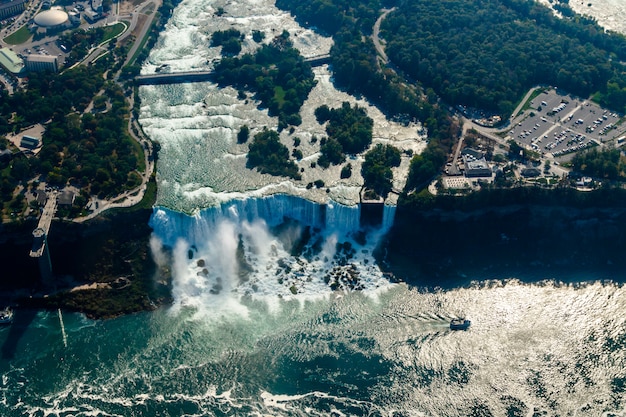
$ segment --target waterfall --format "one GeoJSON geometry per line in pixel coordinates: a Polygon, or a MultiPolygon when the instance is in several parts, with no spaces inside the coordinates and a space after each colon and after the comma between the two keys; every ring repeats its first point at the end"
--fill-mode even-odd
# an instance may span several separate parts
{"type": "MultiPolygon", "coordinates": [[[[150,223],[154,231],[151,247],[156,260],[164,258],[163,248],[170,248],[173,261],[173,294],[177,305],[193,306],[199,311],[219,304],[224,311],[240,312],[240,304],[232,299],[245,296],[287,299],[294,297],[318,296],[337,291],[376,289],[390,285],[378,267],[372,255],[386,228],[369,225],[361,227],[361,206],[347,206],[332,201],[326,204],[320,204],[301,198],[288,195],[273,195],[267,197],[232,200],[190,215],[160,207],[155,207],[150,223]]],[[[383,225],[388,228],[393,221],[394,207],[385,207],[383,225]]]]}
{"type": "Polygon", "coordinates": [[[383,209],[382,224],[382,230],[385,232],[389,230],[393,225],[395,217],[396,209],[397,207],[394,205],[389,205],[385,204],[383,209]]]}
{"type": "Polygon", "coordinates": [[[236,199],[201,211],[195,215],[190,215],[174,211],[164,207],[156,207],[149,224],[164,245],[173,247],[179,238],[183,238],[191,245],[196,245],[206,240],[216,229],[220,222],[226,220],[236,223],[246,222],[251,223],[262,219],[270,228],[276,226],[288,219],[296,220],[304,226],[308,226],[343,236],[359,230],[360,224],[360,206],[347,206],[334,202],[326,204],[320,204],[301,198],[288,195],[280,194],[261,198],[236,199]]]}

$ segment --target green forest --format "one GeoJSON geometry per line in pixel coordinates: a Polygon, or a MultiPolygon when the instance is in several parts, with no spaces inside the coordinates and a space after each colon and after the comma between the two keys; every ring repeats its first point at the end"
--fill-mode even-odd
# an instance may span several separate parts
{"type": "Polygon", "coordinates": [[[242,46],[242,42],[244,38],[243,34],[239,31],[232,28],[224,31],[217,31],[212,34],[211,39],[211,46],[222,46],[222,53],[225,55],[237,55],[241,52],[242,46]]]}
{"type": "Polygon", "coordinates": [[[249,147],[249,151],[247,157],[247,167],[251,169],[257,168],[259,172],[277,176],[284,176],[296,179],[300,179],[297,165],[289,158],[289,151],[287,147],[280,142],[279,135],[276,131],[265,129],[255,135],[252,142],[249,147]]]}
{"type": "Polygon", "coordinates": [[[279,129],[283,129],[290,125],[296,126],[301,124],[300,109],[315,84],[313,73],[310,66],[292,45],[289,39],[289,33],[284,31],[281,35],[277,36],[270,45],[264,45],[253,54],[245,54],[240,57],[224,57],[215,67],[215,80],[220,86],[232,85],[239,89],[253,91],[264,107],[268,108],[270,116],[277,116],[279,120],[279,129]]]}
{"type": "Polygon", "coordinates": [[[324,105],[320,106],[315,111],[316,120],[321,124],[327,123],[326,128],[328,138],[322,141],[320,149],[322,155],[318,160],[318,165],[327,168],[330,164],[337,165],[344,162],[346,154],[357,154],[362,152],[371,145],[372,137],[373,121],[367,114],[366,110],[356,105],[352,108],[348,102],[343,102],[341,107],[336,109],[331,109],[324,105]]]}
{"type": "MultiPolygon", "coordinates": [[[[440,168],[443,163],[439,157],[449,152],[460,131],[460,125],[451,118],[446,106],[442,106],[433,90],[424,90],[420,84],[407,82],[403,77],[391,69],[380,65],[375,48],[369,35],[382,7],[392,7],[393,2],[382,2],[374,0],[357,4],[344,0],[312,0],[308,2],[302,2],[295,0],[277,0],[277,6],[290,11],[301,24],[315,27],[333,36],[334,44],[330,52],[334,79],[337,86],[351,94],[364,96],[383,111],[387,117],[402,122],[419,121],[427,128],[429,140],[427,157],[415,160],[411,167],[411,171],[419,169],[422,162],[426,163],[428,173],[431,167],[440,168]]],[[[331,141],[322,151],[327,155],[337,155],[337,145],[331,141]]],[[[411,186],[422,183],[418,179],[424,172],[417,174],[409,173],[415,180],[410,182],[406,188],[407,193],[411,186]]]]}
{"type": "Polygon", "coordinates": [[[338,32],[347,28],[359,30],[369,34],[379,14],[379,10],[383,7],[384,3],[379,0],[368,0],[356,2],[352,0],[316,0],[304,2],[297,0],[276,0],[276,6],[282,9],[290,11],[303,26],[316,27],[327,34],[334,35],[338,32]]]}
{"type": "MultiPolygon", "coordinates": [[[[382,22],[382,37],[388,41],[386,51],[391,60],[411,77],[432,88],[445,100],[452,104],[461,104],[510,114],[516,103],[530,87],[541,84],[555,86],[584,98],[599,91],[597,97],[602,104],[621,112],[626,111],[626,101],[622,100],[626,85],[623,66],[620,62],[626,58],[626,41],[622,35],[605,33],[592,19],[576,16],[559,19],[545,6],[525,0],[484,0],[476,3],[463,0],[444,0],[438,1],[418,0],[402,4],[382,22]]],[[[569,6],[560,3],[560,9],[568,10],[569,6]]]]}
{"type": "Polygon", "coordinates": [[[141,177],[135,172],[141,157],[141,151],[126,131],[129,109],[121,88],[115,83],[105,82],[98,70],[92,67],[78,67],[61,75],[46,73],[35,73],[30,76],[27,89],[18,91],[13,96],[3,96],[0,102],[0,133],[5,134],[38,123],[47,123],[47,128],[42,138],[43,147],[37,157],[15,156],[11,164],[0,171],[0,191],[3,202],[11,202],[11,208],[18,211],[22,209],[24,197],[23,192],[13,199],[13,192],[19,183],[25,184],[38,175],[49,184],[62,187],[68,182],[79,187],[82,193],[77,200],[77,206],[85,202],[89,193],[103,197],[119,194],[124,188],[132,188],[140,183],[141,177]],[[95,113],[83,113],[93,98],[95,113]],[[104,89],[104,95],[95,97],[99,89],[104,89]]]}
{"type": "Polygon", "coordinates": [[[389,193],[392,189],[393,174],[391,168],[400,166],[401,160],[400,150],[390,145],[377,144],[376,146],[365,154],[365,161],[362,167],[362,175],[364,179],[364,184],[365,188],[375,193],[376,196],[380,196],[386,198],[389,193]]]}
{"type": "Polygon", "coordinates": [[[620,150],[616,149],[601,151],[595,148],[583,152],[577,153],[572,160],[572,166],[574,171],[582,174],[596,178],[601,178],[614,181],[622,181],[626,180],[626,157],[622,156],[620,150]]]}

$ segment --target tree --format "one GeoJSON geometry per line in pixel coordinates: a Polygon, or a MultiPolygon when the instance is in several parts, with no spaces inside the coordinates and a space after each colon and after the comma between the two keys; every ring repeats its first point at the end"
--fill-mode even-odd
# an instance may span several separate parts
{"type": "Polygon", "coordinates": [[[340,175],[341,180],[342,179],[346,179],[351,177],[352,173],[352,165],[349,163],[342,168],[340,175]]]}
{"type": "Polygon", "coordinates": [[[289,150],[280,142],[278,133],[276,131],[264,129],[263,131],[256,134],[253,141],[250,146],[248,154],[247,166],[251,169],[257,168],[259,172],[277,176],[287,176],[296,179],[300,179],[300,175],[297,167],[294,162],[289,159],[289,150]]]}
{"type": "Polygon", "coordinates": [[[253,40],[258,43],[261,43],[265,37],[265,33],[261,31],[257,30],[253,30],[252,35],[253,40]]]}
{"type": "Polygon", "coordinates": [[[362,175],[364,179],[366,188],[372,190],[378,195],[386,198],[389,193],[392,189],[393,174],[390,168],[399,166],[401,161],[400,152],[398,149],[390,145],[377,144],[376,146],[365,154],[365,161],[362,166],[362,175]]]}
{"type": "Polygon", "coordinates": [[[328,168],[330,164],[337,165],[343,163],[345,160],[345,156],[342,151],[342,146],[337,140],[333,138],[329,138],[320,148],[321,155],[318,159],[318,164],[324,168],[328,168]]]}
{"type": "Polygon", "coordinates": [[[315,109],[314,113],[317,121],[318,123],[322,124],[330,120],[331,116],[331,112],[330,108],[326,105],[325,104],[315,109]]]}
{"type": "Polygon", "coordinates": [[[249,129],[247,125],[243,125],[240,129],[237,135],[237,143],[242,144],[247,142],[249,138],[249,129]]]}

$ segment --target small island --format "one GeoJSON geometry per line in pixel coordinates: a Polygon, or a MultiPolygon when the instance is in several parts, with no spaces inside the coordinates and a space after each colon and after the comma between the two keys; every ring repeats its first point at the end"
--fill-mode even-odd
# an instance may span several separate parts
{"type": "Polygon", "coordinates": [[[221,85],[231,85],[243,90],[249,90],[253,91],[264,107],[268,108],[270,116],[278,116],[280,130],[292,125],[296,126],[301,124],[299,110],[315,83],[310,66],[292,45],[288,32],[284,31],[280,35],[275,37],[269,45],[262,45],[255,54],[246,54],[241,57],[223,57],[215,67],[214,74],[215,80],[221,85]]]}

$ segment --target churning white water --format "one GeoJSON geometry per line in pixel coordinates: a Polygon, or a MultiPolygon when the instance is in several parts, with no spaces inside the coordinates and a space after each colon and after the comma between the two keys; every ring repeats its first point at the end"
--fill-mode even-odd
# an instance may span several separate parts
{"type": "MultiPolygon", "coordinates": [[[[333,166],[326,170],[312,167],[319,154],[319,139],[326,135],[324,127],[315,121],[314,110],[324,103],[334,109],[346,101],[364,108],[374,121],[373,143],[390,143],[404,151],[401,166],[394,169],[394,188],[400,190],[404,187],[411,153],[419,153],[425,148],[425,133],[418,122],[406,125],[389,121],[378,109],[362,99],[357,99],[334,88],[328,66],[313,69],[317,83],[301,110],[302,124],[292,132],[287,129],[281,133],[281,140],[292,152],[296,136],[300,141],[299,149],[303,155],[302,160],[296,162],[303,178],[299,181],[259,173],[246,168],[247,145],[237,144],[236,134],[243,125],[249,126],[252,136],[264,128],[277,129],[277,118],[269,116],[250,95],[242,100],[234,88],[220,88],[211,83],[146,86],[139,88],[142,102],[140,121],[147,134],[161,144],[157,179],[159,187],[157,205],[192,214],[200,210],[239,198],[260,197],[280,193],[297,196],[320,203],[332,201],[351,206],[358,204],[362,181],[360,173],[362,156],[347,160],[352,166],[352,177],[340,179],[341,166],[333,166]],[[325,184],[321,188],[305,186],[321,179],[325,184]]],[[[185,1],[174,13],[143,71],[148,74],[157,70],[173,72],[210,69],[220,57],[220,48],[210,47],[210,35],[215,31],[234,27],[246,36],[244,51],[251,51],[260,46],[252,40],[252,30],[264,31],[267,43],[284,29],[290,32],[295,47],[307,58],[329,52],[332,41],[298,25],[291,16],[275,8],[272,1],[251,1],[223,2],[185,1]],[[221,17],[214,14],[219,6],[226,11],[221,17]]],[[[395,196],[391,195],[389,203],[395,205],[395,196]]]]}

